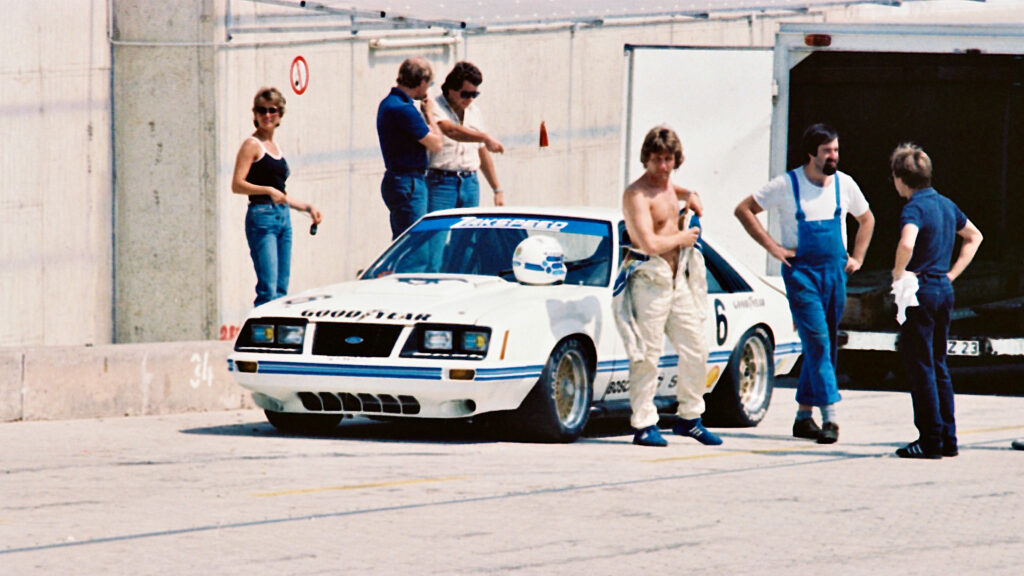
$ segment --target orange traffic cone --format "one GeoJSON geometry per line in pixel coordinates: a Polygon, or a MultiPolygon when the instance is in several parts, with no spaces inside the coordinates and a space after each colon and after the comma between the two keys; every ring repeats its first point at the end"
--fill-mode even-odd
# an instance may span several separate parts
{"type": "Polygon", "coordinates": [[[547,147],[549,144],[548,140],[548,136],[544,121],[542,121],[540,126],[539,147],[547,147]]]}

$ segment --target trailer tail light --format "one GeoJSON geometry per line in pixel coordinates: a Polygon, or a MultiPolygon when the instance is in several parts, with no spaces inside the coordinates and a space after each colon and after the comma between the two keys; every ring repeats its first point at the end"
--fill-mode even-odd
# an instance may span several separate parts
{"type": "Polygon", "coordinates": [[[813,47],[830,47],[832,39],[830,35],[826,34],[806,34],[804,40],[806,46],[813,47]]]}

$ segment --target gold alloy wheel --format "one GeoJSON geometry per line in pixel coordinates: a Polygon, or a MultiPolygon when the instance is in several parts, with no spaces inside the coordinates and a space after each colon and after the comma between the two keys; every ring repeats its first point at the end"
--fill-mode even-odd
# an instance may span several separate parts
{"type": "Polygon", "coordinates": [[[586,362],[579,350],[570,349],[560,358],[554,374],[553,391],[554,401],[559,420],[567,427],[573,427],[579,422],[589,408],[586,404],[587,396],[584,391],[589,384],[587,374],[586,362]]]}

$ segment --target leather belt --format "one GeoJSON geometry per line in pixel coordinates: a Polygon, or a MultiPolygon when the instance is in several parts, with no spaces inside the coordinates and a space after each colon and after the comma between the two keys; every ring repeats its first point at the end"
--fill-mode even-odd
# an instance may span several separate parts
{"type": "Polygon", "coordinates": [[[447,177],[467,178],[474,175],[476,171],[463,170],[457,171],[443,170],[439,169],[429,168],[427,173],[432,173],[447,177]]]}

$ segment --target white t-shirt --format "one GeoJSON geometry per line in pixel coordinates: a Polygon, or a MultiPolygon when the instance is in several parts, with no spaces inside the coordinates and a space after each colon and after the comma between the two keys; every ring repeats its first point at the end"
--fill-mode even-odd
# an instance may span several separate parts
{"type": "MultiPolygon", "coordinates": [[[[755,201],[766,210],[775,210],[780,237],[774,239],[784,248],[795,249],[798,243],[798,228],[796,218],[796,207],[789,174],[785,173],[776,177],[754,194],[755,201]]],[[[807,179],[802,166],[796,169],[802,208],[807,221],[828,220],[833,218],[835,210],[835,185],[833,180],[829,179],[824,187],[816,186],[807,179]]],[[[839,178],[840,188],[840,201],[842,208],[842,235],[846,239],[846,214],[860,216],[869,210],[869,205],[863,193],[852,177],[845,173],[837,171],[833,178],[839,178]]]]}
{"type": "MultiPolygon", "coordinates": [[[[476,142],[460,142],[443,135],[443,145],[442,150],[436,153],[429,153],[429,168],[454,171],[477,171],[480,165],[479,148],[485,144],[476,142]]],[[[464,118],[461,122],[458,115],[450,106],[443,94],[435,96],[435,103],[443,115],[440,119],[449,121],[456,125],[461,125],[477,131],[484,132],[482,117],[476,106],[472,102],[464,111],[464,118]]]]}

